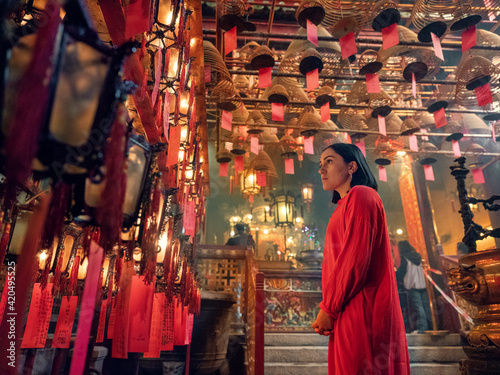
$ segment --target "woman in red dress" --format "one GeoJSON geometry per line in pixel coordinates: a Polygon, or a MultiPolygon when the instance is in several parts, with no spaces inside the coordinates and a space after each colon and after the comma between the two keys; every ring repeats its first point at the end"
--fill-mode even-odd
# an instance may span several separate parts
{"type": "Polygon", "coordinates": [[[322,277],[323,300],[320,304],[320,311],[313,326],[317,333],[329,336],[328,367],[330,375],[409,375],[410,371],[406,336],[399,301],[384,208],[377,192],[377,184],[360,149],[352,144],[332,144],[322,152],[319,171],[324,189],[334,191],[333,202],[338,204],[329,221],[325,241],[322,277]]]}

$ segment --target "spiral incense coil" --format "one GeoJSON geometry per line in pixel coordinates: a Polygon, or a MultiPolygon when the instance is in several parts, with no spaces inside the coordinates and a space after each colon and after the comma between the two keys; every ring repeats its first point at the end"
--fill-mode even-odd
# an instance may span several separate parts
{"type": "MultiPolygon", "coordinates": [[[[383,68],[379,71],[380,77],[388,77],[398,79],[403,79],[403,70],[411,63],[418,62],[422,62],[426,64],[428,68],[427,74],[424,78],[428,79],[434,77],[439,71],[442,60],[437,57],[432,47],[414,47],[397,45],[384,50],[381,46],[378,61],[383,62],[383,68]]],[[[398,25],[398,29],[399,39],[403,41],[418,42],[418,35],[404,26],[398,25]]],[[[384,86],[389,88],[397,93],[407,91],[411,91],[411,83],[396,83],[390,84],[384,81],[384,86]]]]}
{"type": "Polygon", "coordinates": [[[318,25],[323,21],[325,15],[325,11],[323,5],[321,1],[313,0],[303,0],[298,7],[296,11],[296,18],[298,22],[302,27],[306,27],[307,24],[307,20],[310,20],[313,24],[318,25]]]}
{"type": "Polygon", "coordinates": [[[324,0],[320,0],[325,10],[325,16],[321,24],[326,27],[333,26],[342,19],[349,18],[354,19],[358,27],[357,32],[367,26],[370,12],[370,10],[375,2],[371,0],[358,2],[360,1],[353,2],[324,0]]]}
{"type": "Polygon", "coordinates": [[[403,135],[409,135],[414,133],[420,131],[420,127],[416,121],[412,118],[408,118],[403,121],[400,134],[403,135]]]}
{"type": "Polygon", "coordinates": [[[260,151],[258,155],[252,160],[250,164],[250,168],[256,171],[261,172],[265,172],[267,176],[275,179],[279,178],[274,164],[268,154],[264,151],[260,151]]]}
{"type": "Polygon", "coordinates": [[[227,111],[233,111],[241,107],[242,102],[241,98],[238,92],[231,81],[224,80],[218,83],[216,87],[211,91],[210,98],[210,103],[215,105],[218,108],[227,111]]]}
{"type": "Polygon", "coordinates": [[[287,157],[291,157],[296,155],[297,153],[297,144],[295,140],[292,136],[288,135],[284,135],[280,140],[279,144],[280,144],[282,151],[281,157],[282,156],[287,157]]]}
{"type": "Polygon", "coordinates": [[[211,89],[215,87],[219,82],[224,81],[232,81],[232,79],[221,55],[218,51],[213,44],[207,41],[203,41],[204,59],[205,65],[210,65],[211,74],[211,78],[210,82],[205,83],[207,89],[211,89]]]}
{"type": "MultiPolygon", "coordinates": [[[[442,21],[449,27],[456,19],[456,13],[459,7],[459,3],[452,0],[416,0],[413,6],[410,20],[417,29],[420,30],[428,24],[433,22],[442,21]]],[[[465,5],[470,4],[472,0],[465,0],[460,2],[465,5]]]]}
{"type": "Polygon", "coordinates": [[[500,88],[500,69],[487,59],[480,56],[476,56],[468,59],[461,67],[456,74],[455,102],[458,104],[470,109],[486,109],[486,106],[480,107],[478,105],[475,90],[469,90],[466,86],[473,81],[483,77],[490,77],[490,89],[493,96],[493,103],[488,105],[497,108],[499,104],[500,88]]]}
{"type": "Polygon", "coordinates": [[[379,61],[379,54],[376,50],[366,49],[360,56],[358,60],[358,64],[360,68],[370,63],[374,62],[379,61]]]}
{"type": "MultiPolygon", "coordinates": [[[[469,49],[467,54],[463,54],[457,66],[457,71],[460,71],[463,66],[468,60],[472,56],[480,56],[485,58],[492,62],[495,66],[500,64],[500,56],[497,50],[469,49]]],[[[500,36],[496,34],[486,30],[480,29],[476,29],[476,40],[478,46],[489,46],[500,47],[500,36]]]]}
{"type": "Polygon", "coordinates": [[[250,63],[253,69],[258,70],[262,68],[273,67],[275,63],[275,57],[273,52],[267,46],[263,45],[256,48],[253,53],[250,57],[250,63]]]}
{"type": "Polygon", "coordinates": [[[230,31],[233,27],[237,27],[237,31],[241,32],[245,30],[245,22],[242,16],[245,12],[246,6],[243,0],[222,0],[219,2],[217,2],[218,12],[221,16],[219,20],[219,24],[222,29],[226,31],[230,31]]]}
{"type": "Polygon", "coordinates": [[[299,123],[300,133],[303,136],[309,137],[314,135],[318,133],[318,131],[321,127],[321,119],[318,113],[314,110],[310,112],[309,111],[305,112],[299,119],[299,123]]]}
{"type": "MultiPolygon", "coordinates": [[[[251,41],[243,46],[239,51],[240,58],[242,62],[249,65],[251,61],[251,57],[254,53],[256,49],[260,47],[260,46],[257,42],[253,41],[251,41]]],[[[248,69],[252,67],[248,66],[248,69]]]]}
{"type": "MultiPolygon", "coordinates": [[[[319,55],[323,63],[323,67],[322,74],[327,75],[337,75],[342,72],[342,68],[340,64],[341,60],[341,54],[340,45],[336,42],[320,40],[317,46],[305,39],[295,39],[289,45],[278,68],[278,72],[283,73],[289,73],[300,74],[300,65],[303,58],[305,51],[311,48],[315,50],[319,55]]],[[[331,35],[323,26],[317,26],[318,36],[324,36],[331,37],[331,35]]],[[[302,28],[297,32],[297,35],[306,35],[306,29],[302,28]]],[[[291,78],[286,78],[285,81],[292,82],[297,80],[291,78]]]]}
{"type": "Polygon", "coordinates": [[[244,134],[237,132],[235,132],[231,138],[231,141],[233,145],[231,152],[232,153],[236,155],[243,155],[247,152],[247,147],[246,138],[244,134]]]}

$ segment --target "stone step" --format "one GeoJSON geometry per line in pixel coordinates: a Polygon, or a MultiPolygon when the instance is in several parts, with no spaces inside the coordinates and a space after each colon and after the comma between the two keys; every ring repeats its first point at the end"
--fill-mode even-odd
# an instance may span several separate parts
{"type": "MultiPolygon", "coordinates": [[[[327,363],[289,363],[285,362],[283,363],[265,363],[265,375],[328,375],[328,370],[327,363]]],[[[458,364],[425,364],[415,363],[410,365],[411,375],[459,375],[460,373],[458,364]]]]}
{"type": "Polygon", "coordinates": [[[328,348],[325,346],[303,346],[271,347],[265,347],[264,357],[265,359],[265,364],[270,363],[278,363],[289,362],[293,357],[293,361],[299,363],[327,363],[328,359],[328,348]]]}
{"type": "MultiPolygon", "coordinates": [[[[329,338],[325,336],[321,336],[315,333],[265,333],[265,346],[327,346],[329,338]]],[[[407,334],[407,340],[408,346],[461,346],[460,334],[456,333],[440,336],[435,336],[428,334],[416,334],[407,334]]]]}
{"type": "Polygon", "coordinates": [[[461,347],[455,346],[409,346],[408,348],[410,363],[458,363],[460,359],[467,358],[461,347]]]}
{"type": "Polygon", "coordinates": [[[447,364],[440,364],[418,363],[411,363],[410,366],[411,371],[411,375],[461,375],[459,363],[447,364]]]}
{"type": "MultiPolygon", "coordinates": [[[[265,363],[278,363],[289,362],[292,357],[296,363],[320,363],[327,362],[328,356],[328,348],[325,346],[265,346],[265,363]]],[[[409,346],[408,348],[410,363],[458,363],[459,360],[466,357],[461,347],[453,346],[409,346]]]]}

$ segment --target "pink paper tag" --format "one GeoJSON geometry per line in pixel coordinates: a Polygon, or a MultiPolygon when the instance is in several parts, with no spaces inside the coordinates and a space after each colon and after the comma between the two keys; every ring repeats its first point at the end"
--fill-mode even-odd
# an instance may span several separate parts
{"type": "Polygon", "coordinates": [[[170,127],[170,131],[168,148],[167,157],[167,166],[171,166],[177,164],[179,160],[180,136],[180,130],[181,126],[179,124],[178,126],[170,127]]]}
{"type": "Polygon", "coordinates": [[[228,163],[220,163],[220,167],[219,174],[220,177],[227,177],[228,175],[228,163]]]}
{"type": "Polygon", "coordinates": [[[444,61],[444,57],[440,41],[439,37],[433,33],[431,31],[431,36],[433,44],[435,55],[443,61],[444,61]]]}
{"type": "MultiPolygon", "coordinates": [[[[49,327],[53,303],[52,289],[54,284],[50,283],[42,290],[40,283],[36,283],[33,288],[26,326],[21,344],[21,348],[44,348],[49,327]]],[[[13,319],[10,317],[5,317],[8,319],[13,319]]]]}
{"type": "Polygon", "coordinates": [[[249,195],[248,197],[249,203],[254,203],[254,196],[253,195],[249,195]]]}
{"type": "Polygon", "coordinates": [[[319,87],[319,76],[318,69],[315,69],[311,71],[307,73],[306,72],[307,90],[308,92],[313,91],[319,87]]]}
{"type": "Polygon", "coordinates": [[[250,151],[255,154],[258,154],[259,152],[259,141],[257,137],[251,137],[250,140],[250,151]]]}
{"type": "MultiPolygon", "coordinates": [[[[486,7],[486,9],[490,9],[495,7],[495,6],[492,0],[484,0],[484,3],[486,7]]],[[[494,22],[497,16],[495,12],[489,12],[488,15],[489,20],[494,22]]]]}
{"type": "Polygon", "coordinates": [[[385,117],[378,115],[378,121],[379,129],[379,133],[385,136],[387,136],[386,127],[385,117]]]}
{"type": "Polygon", "coordinates": [[[284,111],[283,104],[281,103],[271,103],[272,109],[272,120],[275,121],[284,121],[284,111]]]}
{"type": "Polygon", "coordinates": [[[439,128],[446,125],[447,123],[446,117],[445,114],[445,109],[443,108],[441,108],[437,111],[433,112],[436,128],[439,128]]]}
{"type": "Polygon", "coordinates": [[[358,141],[354,144],[361,150],[362,153],[365,157],[366,159],[366,153],[365,142],[363,141],[358,141]]]}
{"type": "MultiPolygon", "coordinates": [[[[428,133],[427,129],[423,128],[421,128],[420,132],[424,134],[427,134],[428,133]]],[[[421,137],[423,141],[424,140],[427,141],[429,140],[428,136],[425,135],[421,137]]]]}
{"type": "Polygon", "coordinates": [[[244,170],[244,161],[243,156],[236,156],[234,160],[235,171],[236,173],[244,170]]]}
{"type": "Polygon", "coordinates": [[[351,32],[340,38],[339,41],[341,48],[341,55],[342,59],[346,59],[353,55],[357,54],[357,47],[355,41],[355,37],[353,32],[351,32]]]}
{"type": "Polygon", "coordinates": [[[205,64],[204,67],[204,71],[205,83],[210,83],[211,81],[211,65],[209,64],[205,64]]]}
{"type": "Polygon", "coordinates": [[[412,135],[409,135],[409,144],[410,150],[417,151],[418,151],[418,143],[417,138],[414,134],[410,134],[412,135]]]}
{"type": "Polygon", "coordinates": [[[399,44],[399,37],[398,33],[397,24],[392,24],[382,29],[383,47],[383,49],[387,49],[391,47],[399,44]]]}
{"type": "Polygon", "coordinates": [[[294,159],[290,158],[286,159],[285,160],[285,173],[288,174],[294,174],[294,159]]]}
{"type": "Polygon", "coordinates": [[[314,44],[316,46],[318,46],[318,41],[317,26],[308,19],[307,20],[307,40],[314,44]]]}
{"type": "Polygon", "coordinates": [[[272,67],[267,67],[265,68],[261,68],[259,69],[259,73],[258,88],[266,88],[271,86],[272,78],[272,67]]]}
{"type": "Polygon", "coordinates": [[[379,180],[382,181],[387,182],[387,171],[385,167],[385,166],[380,165],[378,166],[379,174],[379,180]]]}
{"type": "Polygon", "coordinates": [[[263,187],[267,186],[267,183],[266,172],[263,172],[259,171],[255,174],[257,174],[257,185],[263,187]]]}
{"type": "Polygon", "coordinates": [[[490,86],[490,82],[485,84],[479,87],[475,88],[475,92],[477,100],[478,106],[483,106],[489,104],[493,102],[493,99],[490,86]]]}
{"type": "Polygon", "coordinates": [[[417,98],[417,90],[416,81],[414,73],[412,73],[412,93],[415,99],[417,98]]]}
{"type": "MultiPolygon", "coordinates": [[[[191,343],[192,337],[193,328],[194,322],[194,315],[188,313],[186,328],[186,338],[185,345],[189,345],[191,343]]],[[[253,196],[251,196],[252,198],[252,203],[253,201],[253,196]]]]}
{"type": "Polygon", "coordinates": [[[185,231],[185,234],[188,235],[194,236],[195,234],[196,220],[196,213],[195,202],[193,201],[187,201],[187,203],[184,212],[183,219],[183,223],[185,231]]]}
{"type": "Polygon", "coordinates": [[[352,141],[350,136],[349,133],[345,132],[343,133],[346,143],[351,144],[352,144],[352,141]]]}
{"type": "Polygon", "coordinates": [[[477,44],[476,31],[476,25],[474,25],[469,28],[463,31],[462,34],[462,52],[464,52],[468,50],[477,44]]]}
{"type": "Polygon", "coordinates": [[[459,144],[459,142],[455,140],[452,140],[452,148],[454,153],[454,157],[459,157],[461,156],[461,152],[459,144]]]}
{"type": "Polygon", "coordinates": [[[484,176],[482,168],[474,168],[472,170],[474,182],[476,184],[484,184],[485,182],[484,176]]]}
{"type": "Polygon", "coordinates": [[[366,78],[367,92],[370,93],[380,93],[380,85],[379,78],[378,74],[374,73],[375,74],[366,74],[366,78]]]}
{"type": "MultiPolygon", "coordinates": [[[[104,339],[105,326],[107,309],[108,304],[108,300],[110,300],[109,296],[108,299],[102,301],[97,332],[96,343],[102,343],[104,339]]],[[[108,292],[108,295],[111,296],[111,292],[108,292]]]]}
{"type": "Polygon", "coordinates": [[[153,308],[154,290],[155,286],[154,282],[148,284],[144,282],[144,277],[138,276],[133,276],[132,283],[130,311],[129,325],[128,350],[130,352],[144,352],[148,351],[150,334],[151,322],[153,308]]]}
{"type": "Polygon", "coordinates": [[[224,47],[225,55],[229,54],[231,52],[237,48],[237,29],[235,25],[232,29],[224,33],[224,43],[225,43],[224,47]]]}
{"type": "Polygon", "coordinates": [[[97,286],[101,269],[103,250],[96,242],[92,241],[90,246],[88,266],[82,299],[80,311],[77,331],[70,371],[70,375],[81,375],[84,370],[92,321],[93,319],[97,290],[97,286]]]}
{"type": "Polygon", "coordinates": [[[161,327],[163,316],[164,299],[166,298],[165,293],[154,293],[153,312],[152,316],[149,342],[149,346],[148,350],[144,354],[144,358],[159,358],[161,353],[161,327]]]}
{"type": "Polygon", "coordinates": [[[331,119],[330,112],[330,104],[331,103],[327,102],[325,104],[321,106],[321,122],[325,122],[331,119]]]}
{"type": "Polygon", "coordinates": [[[154,107],[158,96],[160,80],[161,80],[162,62],[162,53],[160,48],[159,48],[155,56],[155,79],[154,86],[152,94],[152,106],[154,107]]]}
{"type": "Polygon", "coordinates": [[[304,151],[306,154],[310,154],[313,155],[314,153],[314,149],[313,145],[314,137],[312,136],[308,137],[304,137],[304,151]]]}
{"type": "Polygon", "coordinates": [[[173,351],[174,341],[174,307],[175,299],[169,303],[168,298],[165,298],[163,302],[164,302],[163,311],[163,316],[161,324],[161,338],[160,351],[173,351]]]}
{"type": "Polygon", "coordinates": [[[424,167],[425,179],[429,181],[434,181],[434,174],[432,165],[424,165],[424,167]]]}
{"type": "Polygon", "coordinates": [[[76,312],[77,304],[78,300],[78,296],[72,296],[69,298],[63,297],[61,301],[61,305],[52,343],[52,348],[68,349],[70,346],[72,329],[76,312]]]}
{"type": "Polygon", "coordinates": [[[232,112],[230,112],[223,110],[222,112],[222,116],[221,127],[229,131],[232,131],[232,122],[233,116],[232,112]]]}

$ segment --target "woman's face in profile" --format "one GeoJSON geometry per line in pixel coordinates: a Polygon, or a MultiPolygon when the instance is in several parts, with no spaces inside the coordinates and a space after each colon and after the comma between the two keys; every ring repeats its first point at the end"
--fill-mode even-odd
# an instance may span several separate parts
{"type": "Polygon", "coordinates": [[[351,177],[349,173],[349,164],[345,162],[343,158],[332,149],[328,148],[321,154],[319,173],[320,173],[324,190],[328,191],[335,190],[341,194],[341,196],[350,189],[351,177]]]}

